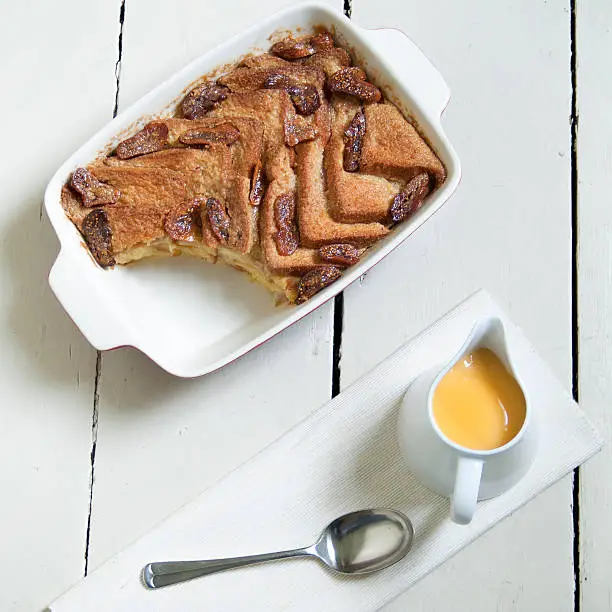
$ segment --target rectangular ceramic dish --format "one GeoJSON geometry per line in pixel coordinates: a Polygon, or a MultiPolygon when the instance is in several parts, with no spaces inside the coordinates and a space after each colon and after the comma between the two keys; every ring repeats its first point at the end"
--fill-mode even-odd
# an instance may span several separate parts
{"type": "Polygon", "coordinates": [[[185,377],[195,377],[215,370],[257,346],[329,300],[383,258],[440,208],[456,188],[460,177],[459,161],[441,126],[441,114],[449,100],[449,90],[441,76],[409,38],[397,29],[368,30],[358,26],[325,5],[306,4],[276,14],[200,57],[145,96],[104,127],[65,162],[54,175],[45,192],[46,211],[60,241],[61,249],[50,273],[49,282],[58,299],[91,344],[101,351],[128,345],[136,347],[170,373],[185,377]],[[136,265],[105,270],[97,266],[84,246],[80,234],[65,215],[60,202],[61,188],[75,167],[89,162],[111,143],[116,143],[126,135],[126,130],[135,131],[145,122],[141,118],[158,114],[179,98],[191,82],[221,65],[234,62],[244,54],[269,48],[269,38],[275,31],[306,30],[321,25],[333,31],[342,45],[348,47],[373,80],[406,115],[413,118],[446,167],[447,179],[418,212],[369,250],[360,263],[352,267],[336,282],[300,306],[275,306],[267,290],[250,281],[244,274],[222,265],[211,265],[187,256],[140,262],[136,265]]]}

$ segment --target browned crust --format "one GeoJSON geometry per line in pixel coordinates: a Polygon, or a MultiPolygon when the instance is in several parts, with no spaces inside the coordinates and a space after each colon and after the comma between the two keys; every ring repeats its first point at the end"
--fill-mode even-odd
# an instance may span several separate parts
{"type": "MultiPolygon", "coordinates": [[[[112,158],[108,158],[105,163],[117,168],[141,168],[150,170],[152,176],[158,171],[162,176],[166,171],[171,171],[184,178],[186,193],[185,200],[200,196],[205,198],[212,197],[225,201],[227,187],[231,188],[234,177],[231,168],[231,156],[227,146],[220,145],[204,149],[174,148],[123,161],[112,158]]],[[[205,245],[213,248],[218,246],[219,241],[212,231],[205,217],[203,216],[201,238],[205,245]]],[[[244,222],[237,213],[235,225],[235,231],[247,231],[243,226],[244,222]]],[[[177,202],[175,206],[180,206],[185,202],[177,202]]]]}
{"type": "Polygon", "coordinates": [[[285,68],[292,65],[291,63],[279,57],[266,53],[255,55],[246,56],[242,61],[237,64],[235,68],[243,67],[256,68],[285,68]]]}
{"type": "Polygon", "coordinates": [[[352,62],[350,56],[347,51],[339,47],[319,52],[309,57],[298,60],[299,63],[305,66],[315,68],[323,72],[326,76],[330,76],[339,70],[346,67],[350,66],[352,62]]]}
{"type": "Polygon", "coordinates": [[[424,171],[435,177],[436,186],[440,185],[446,177],[445,168],[412,124],[408,122],[394,105],[387,102],[383,104],[366,105],[364,110],[366,117],[367,130],[363,142],[360,164],[361,172],[375,174],[393,180],[407,181],[424,171]]]}
{"type": "MultiPolygon", "coordinates": [[[[109,228],[112,236],[112,254],[115,258],[119,254],[136,246],[149,244],[164,237],[165,233],[163,225],[166,216],[169,212],[185,202],[187,195],[184,181],[179,173],[168,170],[128,167],[111,167],[104,163],[88,167],[102,180],[118,188],[122,195],[116,204],[97,208],[105,213],[105,221],[109,228]]],[[[75,195],[67,186],[62,191],[62,204],[69,217],[85,236],[83,229],[83,223],[90,210],[80,205],[75,195]]],[[[96,254],[92,249],[92,253],[97,260],[96,254]]]]}
{"type": "Polygon", "coordinates": [[[232,94],[209,114],[213,117],[226,119],[230,117],[244,117],[257,120],[263,128],[263,148],[262,157],[268,180],[274,180],[283,176],[291,165],[291,150],[285,146],[284,129],[285,122],[295,116],[293,106],[287,93],[280,90],[262,90],[251,92],[232,94]]]}
{"type": "Polygon", "coordinates": [[[248,170],[253,167],[261,155],[261,151],[263,135],[263,128],[259,121],[248,117],[230,116],[221,118],[210,116],[196,120],[190,120],[178,118],[169,118],[165,120],[169,130],[168,140],[171,146],[183,146],[179,139],[182,135],[191,130],[205,129],[214,129],[224,124],[229,123],[237,128],[240,133],[240,138],[231,147],[231,152],[235,159],[236,163],[244,173],[248,175],[248,170]]]}
{"type": "MultiPolygon", "coordinates": [[[[287,145],[291,147],[302,141],[313,139],[317,134],[318,110],[313,114],[306,116],[298,115],[291,98],[283,89],[276,89],[264,90],[269,78],[278,75],[283,75],[292,83],[314,87],[320,102],[324,100],[324,88],[325,74],[316,68],[305,67],[281,60],[282,65],[278,65],[278,58],[263,54],[255,67],[244,66],[236,68],[222,79],[227,86],[239,95],[256,94],[251,100],[256,103],[250,116],[258,116],[265,122],[265,118],[259,114],[259,109],[266,100],[262,95],[262,90],[283,93],[283,96],[277,98],[281,105],[281,112],[284,138],[282,145],[287,145]]],[[[237,97],[233,95],[212,114],[216,116],[222,116],[237,97]]],[[[265,131],[275,133],[270,124],[274,121],[278,121],[278,117],[269,117],[265,131]]],[[[268,146],[267,150],[275,154],[279,153],[279,148],[272,149],[268,146]]],[[[273,167],[271,179],[278,177],[273,167]]],[[[276,146],[282,146],[279,141],[276,146]]],[[[268,138],[268,145],[272,143],[268,138]]]]}
{"type": "Polygon", "coordinates": [[[217,197],[223,193],[222,183],[231,177],[231,156],[227,146],[217,145],[206,149],[196,148],[174,148],[123,161],[113,157],[107,158],[104,165],[115,168],[145,168],[154,172],[157,168],[161,171],[168,170],[178,173],[182,176],[188,193],[193,197],[197,195],[207,195],[217,197]]]}
{"type": "MultiPolygon", "coordinates": [[[[332,135],[325,150],[324,161],[327,184],[327,194],[330,214],[337,222],[348,223],[387,222],[388,212],[395,196],[401,187],[400,182],[391,182],[382,177],[364,173],[362,160],[363,156],[363,144],[360,159],[360,172],[348,172],[344,170],[343,158],[345,146],[344,133],[351,120],[361,108],[359,101],[335,96],[332,103],[334,117],[332,135]]],[[[370,125],[366,117],[366,126],[370,125]]],[[[367,138],[368,126],[364,138],[367,138]]]]}
{"type": "Polygon", "coordinates": [[[171,170],[159,168],[127,167],[129,166],[115,167],[102,164],[95,166],[94,171],[100,179],[118,188],[121,192],[121,197],[115,205],[104,207],[113,234],[113,251],[115,255],[141,244],[148,244],[165,236],[163,225],[166,215],[178,205],[184,203],[188,196],[185,181],[181,174],[171,170]]]}
{"type": "Polygon", "coordinates": [[[277,198],[285,193],[291,193],[295,186],[294,181],[288,181],[285,185],[280,181],[275,181],[269,185],[261,207],[261,244],[265,266],[273,273],[288,276],[299,276],[323,264],[322,263],[316,250],[300,246],[292,255],[282,256],[278,252],[274,236],[278,230],[274,217],[274,204],[277,198]]]}
{"type": "MultiPolygon", "coordinates": [[[[256,118],[232,115],[227,117],[208,117],[199,120],[167,119],[171,142],[176,142],[184,132],[193,129],[203,129],[214,128],[229,122],[240,130],[240,138],[229,147],[223,147],[223,169],[219,172],[215,163],[203,163],[201,173],[206,177],[208,186],[206,195],[215,197],[225,202],[232,219],[232,223],[228,245],[242,253],[249,253],[257,242],[258,232],[258,211],[250,205],[250,182],[253,171],[262,158],[264,141],[264,123],[256,118]]],[[[203,218],[203,236],[205,243],[211,247],[219,242],[211,231],[205,218],[203,218]]]]}
{"type": "Polygon", "coordinates": [[[325,77],[325,73],[318,69],[312,67],[295,65],[286,61],[284,65],[272,61],[270,66],[266,66],[264,61],[260,59],[261,63],[255,67],[237,67],[219,80],[234,93],[242,93],[264,89],[267,80],[274,75],[283,75],[289,77],[292,81],[303,84],[310,84],[315,86],[319,89],[323,88],[325,77]]]}
{"type": "Polygon", "coordinates": [[[322,169],[324,150],[320,142],[303,143],[297,147],[298,205],[299,225],[302,244],[312,247],[318,247],[331,243],[345,242],[360,246],[368,246],[388,234],[388,229],[380,223],[339,223],[332,218],[327,208],[328,202],[325,193],[325,188],[322,169]]]}

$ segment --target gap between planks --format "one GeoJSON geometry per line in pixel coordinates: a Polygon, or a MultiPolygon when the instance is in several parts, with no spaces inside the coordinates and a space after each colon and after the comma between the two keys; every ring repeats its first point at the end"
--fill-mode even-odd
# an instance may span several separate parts
{"type": "MultiPolygon", "coordinates": [[[[90,455],[90,469],[89,492],[88,512],[84,558],[84,576],[88,576],[91,525],[93,504],[93,492],[95,477],[95,464],[98,429],[99,399],[99,388],[101,379],[102,367],[102,352],[97,350],[96,359],[93,400],[92,423],[92,443],[90,455]]],[[[125,17],[125,8],[126,0],[122,0],[120,5],[119,14],[118,54],[114,72],[116,81],[114,105],[112,115],[114,119],[118,113],[123,36],[123,29],[125,17]]]]}
{"type": "Polygon", "coordinates": [[[87,521],[85,549],[85,559],[84,576],[88,576],[88,563],[92,514],[93,496],[94,472],[97,442],[98,422],[99,394],[99,385],[101,373],[102,361],[102,352],[97,350],[95,373],[92,424],[92,445],[90,455],[90,471],[89,494],[88,516],[87,521]]]}
{"type": "MultiPolygon", "coordinates": [[[[343,291],[335,297],[334,302],[333,335],[332,366],[332,384],[331,397],[334,398],[340,393],[340,383],[341,375],[340,368],[342,341],[344,306],[344,300],[343,291]]],[[[351,18],[352,10],[352,0],[344,0],[343,7],[344,14],[347,18],[351,18]]]]}
{"type": "MultiPolygon", "coordinates": [[[[570,0],[570,74],[571,80],[570,153],[571,216],[571,240],[572,244],[571,295],[572,302],[571,314],[572,336],[571,340],[572,352],[572,394],[575,401],[579,401],[579,344],[578,295],[578,189],[577,142],[578,124],[577,101],[577,61],[576,38],[576,0],[570,0]]],[[[573,549],[572,553],[574,576],[574,612],[581,612],[580,526],[580,469],[578,466],[573,472],[572,491],[573,549]]]]}

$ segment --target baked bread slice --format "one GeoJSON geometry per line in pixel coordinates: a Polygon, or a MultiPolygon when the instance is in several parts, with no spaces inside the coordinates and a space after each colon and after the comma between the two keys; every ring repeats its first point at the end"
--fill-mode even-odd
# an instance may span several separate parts
{"type": "Polygon", "coordinates": [[[390,180],[406,182],[418,174],[425,172],[431,175],[437,187],[445,180],[446,172],[443,165],[413,125],[406,120],[395,105],[387,102],[380,104],[364,105],[366,128],[360,162],[360,172],[384,177],[390,180]]]}
{"type": "MultiPolygon", "coordinates": [[[[284,196],[293,199],[293,206],[295,206],[295,177],[286,181],[278,180],[270,184],[267,190],[262,207],[261,216],[261,240],[263,259],[267,269],[275,274],[285,276],[300,276],[324,263],[320,258],[317,249],[305,247],[301,244],[292,252],[288,254],[282,254],[279,250],[279,245],[277,236],[281,228],[277,222],[275,211],[278,199],[284,196]]],[[[295,219],[290,220],[295,224],[295,219]]]]}
{"type": "Polygon", "coordinates": [[[263,126],[263,142],[262,161],[268,181],[283,175],[292,166],[294,153],[292,149],[285,144],[285,134],[288,126],[294,126],[295,116],[294,109],[288,94],[281,90],[259,90],[251,92],[237,93],[229,96],[210,112],[211,117],[227,119],[229,117],[243,117],[257,120],[263,126]]]}
{"type": "MultiPolygon", "coordinates": [[[[230,153],[227,147],[218,145],[207,149],[172,148],[122,161],[113,156],[106,159],[104,164],[116,168],[138,167],[154,170],[158,168],[162,174],[166,169],[176,172],[183,177],[186,193],[184,200],[192,200],[199,197],[205,201],[211,196],[224,203],[227,201],[226,192],[232,187],[233,175],[230,153]]],[[[201,241],[212,250],[216,250],[220,242],[211,229],[204,209],[200,206],[197,212],[200,217],[201,241]]],[[[238,221],[229,227],[231,236],[242,229],[249,227],[248,221],[237,217],[238,221]]],[[[97,177],[106,176],[95,168],[94,172],[97,177]]],[[[113,185],[112,179],[108,182],[113,185]]]]}
{"type": "MultiPolygon", "coordinates": [[[[74,191],[66,185],[62,192],[62,204],[69,217],[81,231],[96,260],[103,265],[125,264],[147,257],[154,256],[180,254],[182,245],[171,240],[166,230],[165,221],[171,214],[178,214],[188,209],[190,200],[185,180],[181,173],[164,168],[116,167],[101,163],[89,166],[88,171],[101,181],[118,189],[121,195],[116,203],[88,209],[83,207],[74,191]]],[[[192,242],[198,242],[198,255],[210,261],[216,260],[215,249],[203,245],[197,223],[191,223],[191,234],[183,242],[190,247],[192,242]]]]}
{"type": "MultiPolygon", "coordinates": [[[[357,101],[345,97],[335,96],[332,102],[334,119],[331,138],[325,150],[325,165],[330,213],[339,223],[364,223],[371,222],[388,223],[388,212],[394,198],[401,188],[401,181],[389,181],[383,177],[363,172],[361,166],[357,172],[347,172],[344,168],[345,132],[357,113],[362,112],[362,105],[357,101]]],[[[368,133],[368,124],[366,123],[366,138],[368,133]]]]}
{"type": "MultiPolygon", "coordinates": [[[[300,144],[297,148],[297,162],[299,203],[298,208],[300,235],[303,244],[307,246],[318,247],[328,244],[341,243],[347,243],[359,246],[369,246],[388,234],[388,228],[380,223],[347,223],[334,220],[328,208],[330,202],[326,194],[323,169],[324,147],[320,139],[314,141],[300,144]]],[[[359,199],[359,194],[347,192],[346,195],[352,202],[359,199]]],[[[333,184],[331,179],[328,184],[330,192],[333,184]]]]}

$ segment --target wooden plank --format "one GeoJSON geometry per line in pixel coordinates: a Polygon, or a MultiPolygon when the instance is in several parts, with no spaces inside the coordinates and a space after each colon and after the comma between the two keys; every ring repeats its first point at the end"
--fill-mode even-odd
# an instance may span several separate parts
{"type": "MultiPolygon", "coordinates": [[[[609,3],[578,2],[576,23],[578,106],[578,232],[579,398],[581,405],[589,415],[606,441],[612,438],[612,418],[610,412],[612,397],[612,323],[612,255],[610,239],[612,232],[612,211],[610,207],[610,194],[612,187],[612,119],[610,115],[610,101],[612,97],[612,82],[609,69],[603,69],[612,53],[612,34],[610,30],[612,7],[609,3]]],[[[608,444],[601,453],[580,470],[580,577],[581,611],[590,612],[612,609],[612,588],[609,572],[612,561],[612,535],[608,527],[612,508],[612,450],[608,444]]]]}
{"type": "Polygon", "coordinates": [[[2,352],[0,372],[0,488],[3,492],[0,507],[1,576],[0,605],[1,610],[39,610],[82,576],[89,500],[89,481],[95,353],[60,306],[48,287],[47,275],[58,250],[58,243],[42,208],[43,191],[49,178],[69,154],[112,116],[115,87],[114,69],[117,45],[117,4],[98,0],[89,3],[86,11],[78,0],[64,0],[61,4],[27,1],[13,4],[10,16],[0,21],[0,64],[4,85],[0,106],[3,123],[3,162],[0,166],[0,307],[3,323],[0,333],[2,352]]]}
{"type": "MultiPolygon", "coordinates": [[[[343,386],[351,382],[410,337],[481,286],[489,290],[516,321],[569,388],[571,384],[571,221],[569,131],[570,97],[569,16],[567,3],[471,2],[457,3],[440,0],[416,5],[390,0],[372,2],[353,0],[353,19],[364,26],[401,28],[415,40],[446,78],[453,94],[443,122],[463,164],[463,181],[455,197],[432,219],[361,282],[346,290],[341,368],[343,386]]],[[[573,610],[571,480],[565,479],[389,606],[389,610],[448,610],[452,600],[452,610],[573,610]]]]}
{"type": "MultiPolygon", "coordinates": [[[[146,358],[132,350],[121,350],[104,356],[100,392],[99,417],[90,559],[92,568],[143,533],[270,442],[329,399],[331,387],[331,340],[333,304],[328,305],[230,366],[196,381],[179,380],[163,373],[146,358]]],[[[120,93],[121,106],[133,102],[148,89],[208,49],[262,17],[261,6],[241,0],[227,5],[184,1],[175,2],[170,12],[165,1],[130,0],[126,8],[120,93]]],[[[266,3],[266,15],[291,3],[287,0],[266,3]]]]}

